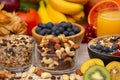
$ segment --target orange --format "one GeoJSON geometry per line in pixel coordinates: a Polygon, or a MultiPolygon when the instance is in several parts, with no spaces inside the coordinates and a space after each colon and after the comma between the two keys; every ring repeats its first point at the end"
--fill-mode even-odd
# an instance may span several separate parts
{"type": "Polygon", "coordinates": [[[110,0],[102,0],[100,1],[93,6],[88,15],[88,23],[93,25],[94,29],[96,26],[97,20],[98,12],[103,9],[107,8],[112,9],[119,9],[120,8],[119,5],[116,1],[110,0]]]}
{"type": "Polygon", "coordinates": [[[119,5],[120,7],[120,0],[115,0],[119,5]]]}

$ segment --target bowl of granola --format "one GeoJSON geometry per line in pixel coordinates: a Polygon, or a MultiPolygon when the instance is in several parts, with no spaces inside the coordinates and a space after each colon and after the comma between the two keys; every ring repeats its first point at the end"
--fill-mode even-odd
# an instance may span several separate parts
{"type": "Polygon", "coordinates": [[[88,44],[88,53],[91,59],[92,58],[99,58],[103,60],[105,64],[105,65],[112,61],[120,61],[120,35],[118,34],[110,34],[112,35],[108,35],[95,38],[91,40],[88,44]]]}
{"type": "Polygon", "coordinates": [[[1,37],[0,40],[0,66],[11,71],[21,71],[25,69],[32,64],[33,55],[32,55],[34,44],[34,39],[32,37],[25,35],[8,35],[4,37],[1,37]]]}

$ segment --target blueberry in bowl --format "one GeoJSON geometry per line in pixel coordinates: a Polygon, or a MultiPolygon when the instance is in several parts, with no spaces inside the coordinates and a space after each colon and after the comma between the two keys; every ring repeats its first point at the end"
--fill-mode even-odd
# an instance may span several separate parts
{"type": "Polygon", "coordinates": [[[65,21],[58,23],[47,22],[49,23],[43,24],[41,23],[37,25],[37,26],[32,29],[32,35],[35,39],[37,43],[38,41],[38,44],[41,40],[43,36],[52,35],[56,37],[60,35],[60,34],[64,34],[66,38],[67,38],[75,42],[81,42],[83,38],[84,34],[84,27],[79,24],[76,23],[64,22],[65,21]]]}
{"type": "Polygon", "coordinates": [[[110,34],[112,35],[108,35],[95,38],[91,40],[88,44],[88,53],[90,58],[99,58],[103,60],[106,66],[109,62],[114,61],[120,61],[120,35],[118,34],[110,34]]]}

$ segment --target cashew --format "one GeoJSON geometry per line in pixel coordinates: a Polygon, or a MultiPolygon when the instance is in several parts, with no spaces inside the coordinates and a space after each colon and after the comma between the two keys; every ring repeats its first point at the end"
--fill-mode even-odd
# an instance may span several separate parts
{"type": "Polygon", "coordinates": [[[71,51],[68,53],[66,53],[70,56],[74,56],[75,55],[75,51],[71,51]]]}
{"type": "Polygon", "coordinates": [[[60,64],[56,61],[52,62],[56,65],[58,65],[60,64]]]}
{"type": "Polygon", "coordinates": [[[70,57],[68,57],[64,59],[65,63],[67,61],[72,62],[74,60],[70,57]]]}
{"type": "Polygon", "coordinates": [[[57,37],[63,41],[61,42],[67,42],[67,37],[66,39],[65,35],[62,34],[57,37]]]}
{"type": "Polygon", "coordinates": [[[55,50],[57,51],[55,52],[58,58],[61,59],[61,54],[63,53],[59,50],[55,50]]]}
{"type": "Polygon", "coordinates": [[[42,61],[46,64],[50,64],[53,63],[53,59],[52,58],[46,59],[46,57],[43,57],[42,61]]]}
{"type": "Polygon", "coordinates": [[[51,74],[47,72],[43,72],[41,75],[41,78],[46,79],[47,78],[51,78],[53,76],[51,74]]]}
{"type": "Polygon", "coordinates": [[[64,52],[65,50],[62,46],[60,49],[61,52],[64,52]]]}
{"type": "Polygon", "coordinates": [[[68,42],[71,46],[75,44],[73,41],[69,40],[68,41],[68,42]]]}
{"type": "Polygon", "coordinates": [[[27,73],[25,72],[23,72],[21,76],[23,78],[27,77],[27,73]]]}
{"type": "Polygon", "coordinates": [[[70,47],[70,44],[66,43],[62,44],[65,46],[63,47],[70,47]]]}
{"type": "Polygon", "coordinates": [[[66,53],[67,53],[71,52],[69,47],[65,47],[65,49],[66,53]]]}
{"type": "Polygon", "coordinates": [[[31,74],[33,74],[35,71],[36,67],[32,66],[32,68],[31,66],[28,72],[31,74]]]}
{"type": "Polygon", "coordinates": [[[70,74],[70,80],[75,80],[76,74],[70,74]]]}
{"type": "Polygon", "coordinates": [[[47,54],[48,53],[45,52],[41,53],[41,56],[45,57],[47,54]]]}
{"type": "Polygon", "coordinates": [[[83,76],[78,75],[74,76],[76,77],[76,80],[83,80],[83,76]]]}
{"type": "Polygon", "coordinates": [[[62,77],[63,80],[69,80],[69,76],[67,74],[63,74],[62,77]]]}

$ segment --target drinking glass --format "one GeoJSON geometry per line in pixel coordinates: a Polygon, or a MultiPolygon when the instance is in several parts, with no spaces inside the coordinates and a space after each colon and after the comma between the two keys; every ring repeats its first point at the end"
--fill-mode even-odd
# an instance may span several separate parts
{"type": "Polygon", "coordinates": [[[98,14],[97,21],[97,37],[111,34],[120,34],[120,10],[118,9],[103,9],[105,10],[101,10],[98,14]]]}

